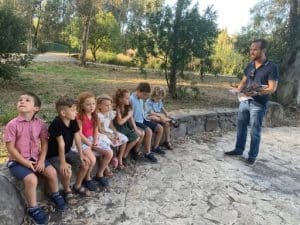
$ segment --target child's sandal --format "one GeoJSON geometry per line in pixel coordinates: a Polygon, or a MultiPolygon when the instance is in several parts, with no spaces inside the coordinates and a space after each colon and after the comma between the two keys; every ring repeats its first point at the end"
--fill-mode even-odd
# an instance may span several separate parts
{"type": "Polygon", "coordinates": [[[91,195],[90,191],[86,188],[82,186],[81,186],[78,188],[74,187],[76,186],[74,184],[73,189],[76,194],[78,194],[83,197],[90,197],[91,195]]]}
{"type": "Polygon", "coordinates": [[[70,205],[76,205],[78,202],[74,195],[71,191],[67,192],[64,192],[64,198],[67,204],[70,205]]]}
{"type": "Polygon", "coordinates": [[[105,170],[104,172],[104,176],[109,177],[109,178],[113,177],[114,173],[113,175],[113,172],[105,170]]]}
{"type": "Polygon", "coordinates": [[[121,170],[125,168],[125,165],[124,164],[119,162],[118,165],[118,169],[120,169],[121,170]]]}

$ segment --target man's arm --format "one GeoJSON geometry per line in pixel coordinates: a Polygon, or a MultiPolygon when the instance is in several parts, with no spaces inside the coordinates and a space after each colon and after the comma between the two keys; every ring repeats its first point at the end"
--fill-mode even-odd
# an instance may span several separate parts
{"type": "Polygon", "coordinates": [[[277,90],[278,82],[279,81],[273,80],[268,80],[268,87],[264,88],[262,88],[259,92],[259,94],[264,95],[268,95],[272,94],[277,90]]]}
{"type": "Polygon", "coordinates": [[[247,77],[244,75],[237,88],[234,88],[230,90],[231,92],[236,94],[241,92],[246,86],[247,81],[247,77]]]}

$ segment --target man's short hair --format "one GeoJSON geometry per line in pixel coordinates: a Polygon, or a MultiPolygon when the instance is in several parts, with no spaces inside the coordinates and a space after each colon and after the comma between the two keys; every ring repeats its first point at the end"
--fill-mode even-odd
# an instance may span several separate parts
{"type": "Polygon", "coordinates": [[[59,113],[64,107],[68,107],[70,108],[77,103],[76,100],[66,95],[64,96],[59,97],[59,98],[56,102],[56,111],[59,113]]]}
{"type": "Polygon", "coordinates": [[[150,93],[151,92],[151,88],[149,83],[145,82],[140,82],[142,83],[139,83],[136,89],[138,91],[146,93],[150,93]]]}
{"type": "Polygon", "coordinates": [[[266,49],[267,48],[267,44],[268,44],[266,40],[264,39],[257,39],[251,42],[254,43],[260,43],[260,49],[266,49]]]}

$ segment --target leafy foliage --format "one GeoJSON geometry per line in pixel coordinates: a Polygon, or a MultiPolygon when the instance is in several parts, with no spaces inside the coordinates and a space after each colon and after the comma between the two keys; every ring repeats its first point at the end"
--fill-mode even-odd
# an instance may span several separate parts
{"type": "Polygon", "coordinates": [[[0,78],[7,79],[11,79],[12,77],[17,75],[19,66],[26,66],[29,59],[27,55],[23,56],[19,54],[24,48],[24,43],[26,39],[26,27],[23,19],[17,16],[13,13],[12,9],[5,7],[1,7],[0,10],[0,70],[0,78]]]}
{"type": "Polygon", "coordinates": [[[95,62],[96,60],[96,52],[101,49],[101,50],[106,51],[116,51],[119,49],[120,33],[119,27],[114,17],[111,13],[106,13],[102,12],[104,13],[99,13],[92,19],[90,27],[89,43],[93,56],[95,62]]]}
{"type": "MultiPolygon", "coordinates": [[[[228,35],[226,30],[222,30],[219,34],[217,39],[214,45],[214,52],[211,58],[212,60],[212,72],[216,74],[228,75],[232,75],[232,74],[241,76],[243,74],[243,70],[249,58],[239,53],[236,50],[234,46],[235,40],[235,38],[233,38],[228,35]]],[[[247,50],[248,52],[248,47],[247,50]]]]}
{"type": "Polygon", "coordinates": [[[212,8],[207,9],[203,16],[199,14],[197,6],[190,7],[190,1],[186,0],[178,0],[175,12],[168,6],[162,8],[156,12],[148,14],[146,22],[140,27],[140,31],[138,36],[137,45],[138,52],[137,56],[139,59],[142,68],[145,64],[150,54],[155,57],[159,57],[163,60],[162,67],[165,72],[165,77],[171,94],[175,99],[176,95],[177,72],[185,69],[193,57],[197,57],[206,62],[209,61],[208,57],[211,50],[214,39],[217,34],[216,21],[216,15],[212,8]]]}

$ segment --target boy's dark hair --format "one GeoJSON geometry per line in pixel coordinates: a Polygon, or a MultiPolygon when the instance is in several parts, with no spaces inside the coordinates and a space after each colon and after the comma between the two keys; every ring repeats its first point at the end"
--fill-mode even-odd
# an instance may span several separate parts
{"type": "Polygon", "coordinates": [[[151,88],[149,83],[145,82],[140,82],[142,83],[139,83],[136,89],[138,91],[142,92],[149,93],[151,92],[151,88]]]}
{"type": "Polygon", "coordinates": [[[77,103],[76,100],[66,95],[64,96],[59,97],[59,98],[56,102],[56,111],[59,113],[63,108],[64,107],[69,107],[69,108],[76,104],[77,103]]]}
{"type": "Polygon", "coordinates": [[[40,109],[41,105],[41,101],[39,97],[35,94],[31,92],[25,92],[23,93],[22,94],[22,95],[26,95],[31,96],[34,100],[34,105],[35,107],[39,107],[40,109]]]}
{"type": "Polygon", "coordinates": [[[266,49],[267,47],[267,41],[264,39],[257,39],[251,42],[254,43],[260,43],[260,49],[266,49]]]}

